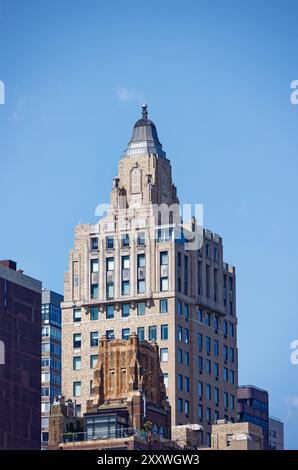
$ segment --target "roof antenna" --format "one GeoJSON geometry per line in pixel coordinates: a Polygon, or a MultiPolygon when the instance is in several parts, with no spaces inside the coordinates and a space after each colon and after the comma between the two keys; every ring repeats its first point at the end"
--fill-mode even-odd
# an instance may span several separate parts
{"type": "Polygon", "coordinates": [[[142,117],[143,119],[147,119],[148,117],[148,109],[147,104],[143,104],[142,107],[142,117]]]}

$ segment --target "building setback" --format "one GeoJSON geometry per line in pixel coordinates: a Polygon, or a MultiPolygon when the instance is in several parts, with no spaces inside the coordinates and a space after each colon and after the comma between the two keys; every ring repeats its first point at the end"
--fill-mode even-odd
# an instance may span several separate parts
{"type": "Polygon", "coordinates": [[[0,364],[0,449],[23,450],[40,449],[40,420],[41,412],[40,397],[41,393],[40,376],[41,344],[40,338],[41,320],[41,282],[25,275],[21,270],[17,271],[15,262],[9,260],[0,262],[0,337],[1,351],[0,364]]]}
{"type": "Polygon", "coordinates": [[[115,338],[125,339],[135,331],[141,340],[156,340],[160,349],[160,360],[172,412],[172,425],[195,423],[205,426],[204,444],[211,445],[211,425],[220,418],[235,422],[237,414],[237,391],[238,379],[237,364],[235,268],[224,262],[222,237],[200,226],[194,218],[188,225],[183,224],[178,209],[179,203],[171,172],[171,165],[159,141],[155,125],[148,117],[147,107],[143,106],[141,119],[136,122],[128,147],[119,162],[118,175],[114,178],[109,211],[98,223],[77,225],[74,246],[70,253],[69,271],[65,274],[62,335],[62,394],[72,398],[85,411],[85,404],[90,395],[99,337],[104,334],[110,339],[115,338]],[[188,240],[195,235],[202,242],[193,250],[188,240]]]}
{"type": "Polygon", "coordinates": [[[41,421],[41,446],[42,450],[47,450],[49,417],[50,411],[50,406],[53,402],[55,397],[61,394],[61,303],[64,297],[48,289],[42,289],[42,327],[41,331],[42,339],[42,369],[41,373],[42,385],[42,397],[41,410],[42,414],[41,421]]]}

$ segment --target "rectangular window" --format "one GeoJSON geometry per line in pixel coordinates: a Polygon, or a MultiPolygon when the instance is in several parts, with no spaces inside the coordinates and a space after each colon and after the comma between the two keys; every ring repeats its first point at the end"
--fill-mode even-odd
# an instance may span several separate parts
{"type": "Polygon", "coordinates": [[[203,370],[203,358],[200,356],[198,356],[198,368],[201,373],[203,370]]]}
{"type": "Polygon", "coordinates": [[[183,359],[182,358],[182,349],[178,348],[177,354],[178,362],[178,363],[182,364],[183,359]]]}
{"type": "Polygon", "coordinates": [[[207,310],[205,316],[205,324],[209,326],[210,326],[211,322],[211,319],[210,314],[207,310]]]}
{"type": "Polygon", "coordinates": [[[168,291],[168,278],[163,277],[163,278],[160,279],[160,290],[163,291],[168,291]]]}
{"type": "Polygon", "coordinates": [[[125,280],[127,281],[122,281],[122,295],[129,295],[130,291],[130,285],[129,281],[125,280]]]}
{"type": "Polygon", "coordinates": [[[73,359],[73,370],[81,370],[81,356],[74,356],[73,359]]]}
{"type": "Polygon", "coordinates": [[[161,340],[168,340],[168,324],[164,324],[162,325],[161,326],[161,340]]]}
{"type": "Polygon", "coordinates": [[[199,419],[203,419],[203,406],[199,404],[198,407],[198,417],[199,419]]]}
{"type": "Polygon", "coordinates": [[[137,315],[140,316],[145,315],[145,310],[146,306],[145,302],[138,302],[137,307],[137,315]]]}
{"type": "Polygon", "coordinates": [[[168,388],[168,373],[164,373],[163,376],[163,381],[166,388],[168,388]]]}
{"type": "Polygon", "coordinates": [[[91,299],[98,299],[99,293],[99,288],[98,284],[91,284],[91,299]]]}
{"type": "Polygon", "coordinates": [[[161,299],[159,304],[160,308],[160,313],[165,314],[163,313],[168,313],[168,300],[166,299],[161,299]]]}
{"type": "Polygon", "coordinates": [[[97,363],[98,357],[98,355],[91,355],[90,358],[90,368],[93,369],[95,368],[97,363]]]}
{"type": "Polygon", "coordinates": [[[187,400],[185,400],[184,405],[184,411],[187,418],[189,415],[189,401],[187,400]]]}
{"type": "Polygon", "coordinates": [[[139,339],[139,341],[144,341],[145,337],[144,332],[144,327],[138,327],[137,330],[137,335],[139,339]]]}
{"type": "Polygon", "coordinates": [[[97,273],[99,270],[99,264],[98,259],[91,259],[91,273],[97,273]]]}
{"type": "Polygon", "coordinates": [[[190,319],[189,318],[189,308],[188,304],[185,303],[184,306],[184,315],[186,320],[190,319]]]}
{"type": "Polygon", "coordinates": [[[108,282],[106,286],[106,291],[107,299],[113,299],[114,297],[114,284],[108,282]]]}
{"type": "Polygon", "coordinates": [[[219,376],[219,364],[215,362],[214,363],[214,376],[218,378],[219,376]]]}
{"type": "Polygon", "coordinates": [[[227,328],[228,330],[227,322],[225,319],[223,322],[223,332],[226,337],[227,335],[227,328]]]}
{"type": "Polygon", "coordinates": [[[206,370],[207,374],[211,374],[211,361],[208,359],[206,359],[206,370]]]}
{"type": "Polygon", "coordinates": [[[110,341],[114,339],[114,330],[106,330],[106,336],[109,342],[110,341]]]}
{"type": "Polygon", "coordinates": [[[224,356],[224,360],[227,361],[228,359],[228,348],[225,344],[224,346],[224,350],[223,348],[224,356]]]}
{"type": "Polygon", "coordinates": [[[160,348],[160,361],[163,362],[168,362],[168,348],[160,348]]]}
{"type": "Polygon", "coordinates": [[[112,303],[111,305],[107,305],[106,308],[106,319],[113,319],[114,317],[114,306],[112,303]]]}
{"type": "Polygon", "coordinates": [[[145,284],[145,280],[140,280],[140,278],[137,282],[138,293],[141,294],[145,293],[145,288],[146,288],[145,284]]]}
{"type": "Polygon", "coordinates": [[[198,309],[197,313],[198,321],[202,323],[203,321],[203,311],[200,307],[200,309],[198,309]]]}
{"type": "Polygon", "coordinates": [[[200,333],[199,332],[197,338],[198,350],[201,351],[202,351],[203,345],[203,335],[200,333]]]}
{"type": "Polygon", "coordinates": [[[229,323],[229,335],[232,337],[234,337],[234,327],[233,323],[229,323]]]}
{"type": "Polygon", "coordinates": [[[114,258],[107,258],[106,262],[107,264],[107,271],[114,271],[114,258]]]}
{"type": "Polygon", "coordinates": [[[123,234],[122,233],[121,238],[122,247],[129,247],[129,234],[123,234]]]}
{"type": "Polygon", "coordinates": [[[206,398],[207,400],[211,400],[211,386],[210,384],[206,384],[206,398]]]}
{"type": "Polygon", "coordinates": [[[81,394],[81,382],[79,381],[75,381],[77,382],[73,382],[73,396],[76,397],[80,396],[81,394]]]}
{"type": "Polygon", "coordinates": [[[188,328],[184,328],[184,336],[185,344],[189,344],[189,330],[188,328]]]}
{"type": "Polygon", "coordinates": [[[80,348],[81,346],[81,333],[77,333],[73,334],[73,348],[80,348]]]}
{"type": "Polygon", "coordinates": [[[214,340],[214,355],[217,356],[219,355],[219,345],[218,340],[214,340]]]}
{"type": "Polygon", "coordinates": [[[184,352],[184,362],[186,366],[189,366],[189,352],[185,351],[184,352]]]}
{"type": "Polygon", "coordinates": [[[80,322],[81,320],[81,310],[80,308],[77,308],[73,309],[73,321],[76,322],[80,322]]]}
{"type": "Polygon", "coordinates": [[[178,398],[178,412],[182,413],[183,411],[183,400],[180,398],[178,398]]]}
{"type": "Polygon", "coordinates": [[[182,315],[182,302],[179,300],[178,299],[177,306],[177,310],[179,315],[182,315]]]}
{"type": "Polygon", "coordinates": [[[226,392],[224,392],[224,407],[227,408],[228,408],[228,393],[226,392]]]}
{"type": "Polygon", "coordinates": [[[178,326],[177,329],[178,341],[181,342],[183,341],[183,331],[181,326],[178,326]]]}
{"type": "Polygon", "coordinates": [[[91,307],[90,312],[90,320],[94,321],[98,320],[99,314],[99,308],[95,306],[96,307],[91,307]]]}
{"type": "Polygon", "coordinates": [[[126,303],[125,303],[123,304],[122,305],[122,317],[128,317],[130,314],[130,304],[126,303]]]}
{"type": "Polygon", "coordinates": [[[130,260],[129,256],[122,256],[122,269],[129,269],[130,267],[130,260]]]}
{"type": "Polygon", "coordinates": [[[200,381],[198,383],[198,391],[199,399],[202,399],[203,397],[203,383],[204,382],[200,381]]]}
{"type": "Polygon", "coordinates": [[[126,329],[122,329],[122,340],[128,340],[128,339],[130,335],[130,328],[124,328],[126,329]]]}
{"type": "Polygon", "coordinates": [[[230,360],[233,364],[234,362],[234,348],[232,347],[230,347],[230,360]]]}
{"type": "Polygon", "coordinates": [[[95,332],[90,332],[90,346],[93,347],[98,346],[98,331],[93,331],[95,332]]]}
{"type": "Polygon", "coordinates": [[[112,236],[107,236],[106,239],[106,248],[109,249],[113,249],[114,247],[114,237],[112,236]]]}
{"type": "Polygon", "coordinates": [[[228,370],[225,366],[223,369],[223,372],[224,382],[227,382],[228,380],[228,370]]]}
{"type": "Polygon", "coordinates": [[[189,377],[185,376],[184,379],[184,388],[186,393],[189,393],[190,389],[190,386],[189,377]]]}
{"type": "Polygon", "coordinates": [[[235,400],[234,395],[231,394],[230,397],[230,409],[233,410],[234,410],[235,406],[235,400]]]}
{"type": "Polygon", "coordinates": [[[149,326],[149,341],[156,341],[157,339],[157,327],[155,326],[149,326]]]}
{"type": "Polygon", "coordinates": [[[140,246],[145,245],[145,232],[138,232],[137,237],[137,245],[140,246]]]}
{"type": "Polygon", "coordinates": [[[162,252],[160,252],[160,264],[163,265],[168,265],[168,252],[166,251],[162,252]]]}
{"type": "Polygon", "coordinates": [[[137,257],[137,264],[138,268],[143,267],[145,267],[145,254],[138,254],[137,257]]]}
{"type": "Polygon", "coordinates": [[[183,376],[180,374],[178,374],[177,379],[178,390],[181,391],[183,391],[183,376]]]}
{"type": "Polygon", "coordinates": [[[98,250],[98,238],[96,237],[94,237],[90,239],[90,246],[91,250],[98,250]]]}
{"type": "Polygon", "coordinates": [[[219,389],[218,387],[214,387],[214,401],[216,405],[217,407],[219,403],[219,389]]]}
{"type": "Polygon", "coordinates": [[[230,383],[233,384],[235,383],[234,378],[234,371],[232,370],[230,370],[230,383]]]}
{"type": "Polygon", "coordinates": [[[210,337],[206,336],[206,350],[207,354],[210,354],[211,350],[211,341],[210,337]]]}
{"type": "Polygon", "coordinates": [[[214,316],[214,330],[217,332],[219,328],[219,321],[217,316],[214,316]]]}
{"type": "Polygon", "coordinates": [[[212,408],[208,407],[206,409],[206,417],[208,422],[210,423],[211,421],[211,409],[212,408]]]}

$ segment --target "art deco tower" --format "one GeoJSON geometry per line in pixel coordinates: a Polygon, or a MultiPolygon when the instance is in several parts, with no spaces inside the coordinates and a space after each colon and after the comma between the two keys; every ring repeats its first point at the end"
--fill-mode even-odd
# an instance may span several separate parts
{"type": "Polygon", "coordinates": [[[172,424],[198,423],[204,427],[204,442],[209,445],[211,424],[216,420],[224,417],[232,421],[236,419],[237,361],[235,288],[235,268],[223,262],[223,249],[221,236],[201,228],[202,242],[196,249],[191,249],[188,241],[198,228],[195,219],[184,225],[179,215],[179,203],[172,179],[171,166],[161,145],[154,123],[148,118],[146,105],[142,109],[142,118],[136,122],[128,147],[119,162],[118,175],[114,178],[109,213],[97,223],[76,226],[74,248],[70,251],[69,270],[65,275],[62,335],[62,393],[76,400],[78,412],[84,412],[87,399],[92,398],[92,385],[93,369],[97,360],[98,338],[105,334],[109,338],[128,338],[129,334],[136,332],[141,340],[157,341],[160,348],[160,360],[169,399],[172,406],[172,424]]]}

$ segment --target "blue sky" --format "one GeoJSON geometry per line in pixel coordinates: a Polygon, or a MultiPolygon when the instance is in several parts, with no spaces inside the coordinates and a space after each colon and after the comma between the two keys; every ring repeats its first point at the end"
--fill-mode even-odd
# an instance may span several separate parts
{"type": "Polygon", "coordinates": [[[6,86],[6,104],[0,106],[0,258],[15,258],[26,273],[41,279],[48,288],[63,292],[63,277],[76,223],[95,221],[94,211],[97,204],[108,200],[112,179],[117,171],[117,162],[129,139],[142,102],[148,102],[150,115],[157,125],[159,136],[172,163],[174,179],[181,202],[204,203],[204,224],[223,237],[226,260],[237,267],[237,299],[239,323],[239,384],[251,383],[270,391],[270,413],[286,421],[286,447],[298,449],[298,367],[290,363],[290,342],[298,337],[297,274],[297,187],[298,107],[290,103],[290,82],[298,78],[298,4],[295,0],[231,1],[141,1],[0,0],[0,78],[6,86]]]}

